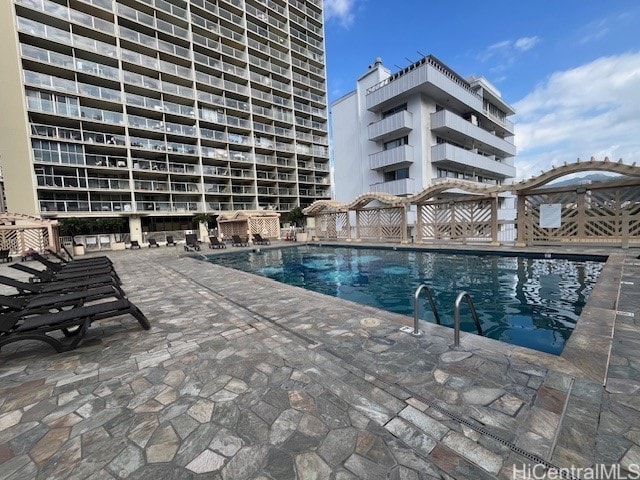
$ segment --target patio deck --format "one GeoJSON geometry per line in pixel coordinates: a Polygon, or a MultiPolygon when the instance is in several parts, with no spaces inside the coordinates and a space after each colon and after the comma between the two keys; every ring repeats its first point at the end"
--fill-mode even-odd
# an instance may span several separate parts
{"type": "MultiPolygon", "coordinates": [[[[561,358],[463,333],[461,350],[452,349],[452,330],[424,323],[425,335],[417,338],[397,330],[413,319],[281,284],[268,279],[201,262],[178,249],[163,247],[110,253],[129,296],[149,317],[153,329],[144,332],[130,316],[95,324],[77,350],[59,355],[42,343],[13,344],[0,351],[0,478],[128,478],[311,479],[526,478],[522,468],[539,464],[560,468],[618,464],[630,471],[640,464],[640,335],[636,324],[640,308],[640,292],[635,283],[640,273],[637,251],[614,250],[579,322],[583,331],[575,333],[561,358]]],[[[227,254],[231,252],[203,251],[207,254],[227,254]]]]}

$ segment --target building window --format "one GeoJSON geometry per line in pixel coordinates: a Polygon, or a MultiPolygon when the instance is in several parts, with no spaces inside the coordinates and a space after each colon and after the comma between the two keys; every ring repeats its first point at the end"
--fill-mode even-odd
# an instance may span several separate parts
{"type": "Polygon", "coordinates": [[[387,182],[404,179],[409,179],[409,169],[407,166],[406,168],[402,168],[394,171],[384,172],[384,181],[387,182]]]}
{"type": "Polygon", "coordinates": [[[383,113],[381,117],[386,118],[399,112],[407,110],[407,103],[400,105],[388,110],[384,112],[383,113]]]}
{"type": "Polygon", "coordinates": [[[408,136],[406,136],[384,143],[384,150],[389,150],[408,144],[408,136]]]}

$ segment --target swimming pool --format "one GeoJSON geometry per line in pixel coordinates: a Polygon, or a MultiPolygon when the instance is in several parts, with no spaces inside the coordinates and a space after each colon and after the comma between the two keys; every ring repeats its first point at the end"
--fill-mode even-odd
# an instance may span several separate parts
{"type": "MultiPolygon", "coordinates": [[[[604,264],[600,261],[538,258],[434,252],[399,249],[346,248],[301,246],[241,252],[207,257],[213,263],[267,277],[288,284],[409,316],[413,315],[413,293],[419,284],[426,283],[432,292],[443,325],[453,326],[453,302],[460,291],[467,291],[473,299],[484,333],[488,337],[558,355],[571,333],[604,264]]],[[[462,330],[475,332],[475,328],[465,305],[461,312],[462,330]]],[[[421,297],[421,319],[433,322],[434,316],[421,297]]]]}

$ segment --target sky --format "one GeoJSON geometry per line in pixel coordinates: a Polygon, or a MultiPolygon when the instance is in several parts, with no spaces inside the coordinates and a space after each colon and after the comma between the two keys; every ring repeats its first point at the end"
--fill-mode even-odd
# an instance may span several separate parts
{"type": "Polygon", "coordinates": [[[497,87],[505,101],[514,107],[516,115],[510,118],[516,123],[517,179],[525,179],[556,166],[594,157],[602,161],[606,155],[614,162],[621,158],[626,163],[640,162],[640,2],[633,0],[488,0],[484,2],[463,0],[447,1],[419,0],[325,0],[325,38],[329,103],[354,90],[357,79],[377,57],[381,57],[383,64],[394,72],[431,53],[463,77],[483,76],[497,87]]]}

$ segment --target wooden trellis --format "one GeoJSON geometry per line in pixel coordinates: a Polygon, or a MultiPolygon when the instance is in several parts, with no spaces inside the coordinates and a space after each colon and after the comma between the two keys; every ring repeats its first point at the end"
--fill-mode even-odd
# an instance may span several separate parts
{"type": "Polygon", "coordinates": [[[356,238],[363,239],[388,240],[402,240],[405,227],[405,212],[403,207],[388,207],[384,208],[375,208],[356,210],[356,238]]]}
{"type": "Polygon", "coordinates": [[[330,212],[321,214],[316,217],[316,236],[321,239],[350,239],[350,226],[348,212],[338,211],[340,212],[330,212]]]}
{"type": "Polygon", "coordinates": [[[43,253],[47,248],[58,249],[57,242],[57,221],[45,220],[38,217],[11,213],[5,213],[0,216],[0,249],[9,249],[13,255],[20,255],[27,250],[32,249],[43,253]]]}
{"type": "Polygon", "coordinates": [[[520,193],[518,199],[518,241],[522,244],[547,244],[573,242],[623,245],[640,244],[640,179],[635,179],[580,186],[542,189],[520,193]],[[541,225],[541,207],[545,205],[559,205],[561,222],[559,227],[544,229],[541,225]]]}
{"type": "Polygon", "coordinates": [[[233,234],[243,238],[247,237],[251,241],[253,233],[258,233],[265,238],[280,238],[280,227],[279,220],[280,214],[276,212],[259,210],[255,211],[241,210],[242,211],[228,212],[223,213],[217,217],[218,233],[224,238],[231,238],[233,234]]]}
{"type": "Polygon", "coordinates": [[[497,234],[497,211],[496,198],[465,198],[454,200],[441,200],[418,204],[417,208],[418,212],[417,242],[448,240],[459,241],[478,241],[483,242],[494,241],[497,234]]]}

